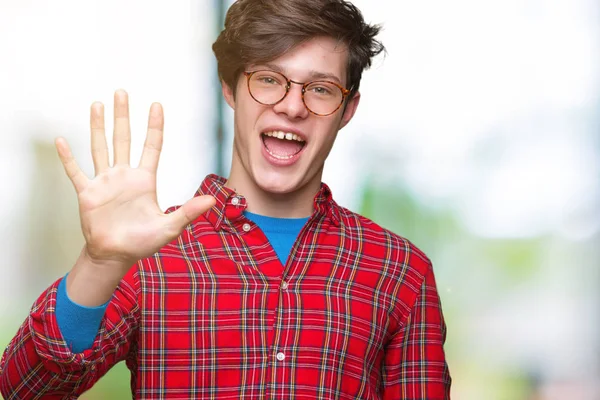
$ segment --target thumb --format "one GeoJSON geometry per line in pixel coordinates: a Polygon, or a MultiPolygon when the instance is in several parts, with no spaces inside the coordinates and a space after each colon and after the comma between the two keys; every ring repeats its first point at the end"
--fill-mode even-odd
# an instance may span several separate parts
{"type": "Polygon", "coordinates": [[[191,223],[208,210],[215,205],[216,201],[213,196],[207,195],[193,197],[175,211],[169,215],[170,220],[169,225],[179,233],[189,224],[191,223]]]}

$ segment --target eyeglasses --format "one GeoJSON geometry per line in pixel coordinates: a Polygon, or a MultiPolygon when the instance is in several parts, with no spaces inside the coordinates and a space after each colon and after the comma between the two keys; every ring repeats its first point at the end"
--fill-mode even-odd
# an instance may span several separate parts
{"type": "Polygon", "coordinates": [[[324,80],[314,81],[303,83],[291,80],[282,74],[271,70],[257,70],[259,71],[243,72],[247,79],[248,90],[252,98],[259,103],[265,105],[275,105],[282,101],[288,94],[292,83],[297,84],[302,86],[302,99],[305,106],[309,112],[318,116],[327,116],[336,112],[342,105],[350,90],[346,89],[334,82],[324,80]]]}

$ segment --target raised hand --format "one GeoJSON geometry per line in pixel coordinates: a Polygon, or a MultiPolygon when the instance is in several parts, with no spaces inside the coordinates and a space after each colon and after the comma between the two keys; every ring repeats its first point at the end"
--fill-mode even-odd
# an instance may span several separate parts
{"type": "Polygon", "coordinates": [[[65,139],[57,138],[56,147],[67,174],[73,184],[78,196],[81,224],[86,243],[78,263],[100,268],[114,280],[122,277],[133,263],[140,259],[151,255],[178,236],[186,226],[215,204],[211,196],[194,197],[173,213],[165,214],[158,207],[156,191],[156,173],[162,146],[164,119],[161,105],[155,102],[150,108],[147,134],[141,159],[137,168],[130,167],[130,145],[131,141],[127,93],[119,89],[114,96],[114,164],[110,166],[104,123],[104,109],[102,103],[94,103],[91,108],[91,147],[96,176],[91,180],[85,175],[77,164],[65,139]]]}

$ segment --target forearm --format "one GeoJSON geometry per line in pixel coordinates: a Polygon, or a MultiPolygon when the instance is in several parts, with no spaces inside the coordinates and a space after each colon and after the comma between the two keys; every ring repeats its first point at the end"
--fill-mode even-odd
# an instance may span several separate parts
{"type": "Polygon", "coordinates": [[[74,353],[64,340],[56,318],[56,298],[59,282],[57,281],[37,299],[32,308],[31,312],[5,351],[0,364],[0,391],[5,399],[24,399],[43,396],[43,398],[65,398],[72,395],[78,396],[89,388],[111,367],[128,356],[136,332],[139,318],[138,297],[137,270],[133,267],[116,290],[107,308],[96,337],[91,347],[79,353],[74,353]]]}
{"type": "Polygon", "coordinates": [[[0,362],[0,392],[4,399],[27,399],[36,397],[43,393],[44,396],[62,398],[69,394],[78,395],[93,385],[94,381],[91,374],[93,363],[84,363],[84,354],[74,355],[64,344],[56,325],[50,322],[53,318],[56,292],[58,285],[58,280],[40,296],[32,308],[31,312],[7,347],[0,362]]]}
{"type": "Polygon", "coordinates": [[[56,319],[60,330],[65,341],[73,353],[79,353],[92,347],[106,310],[108,306],[108,302],[96,307],[85,307],[74,302],[69,298],[66,288],[66,277],[60,281],[57,291],[56,306],[56,319]]]}
{"type": "Polygon", "coordinates": [[[445,357],[444,346],[446,335],[446,327],[442,312],[440,299],[437,290],[432,269],[430,265],[425,273],[424,279],[408,315],[405,320],[401,322],[400,328],[386,349],[384,383],[384,399],[429,400],[450,400],[450,393],[451,379],[445,357]]]}

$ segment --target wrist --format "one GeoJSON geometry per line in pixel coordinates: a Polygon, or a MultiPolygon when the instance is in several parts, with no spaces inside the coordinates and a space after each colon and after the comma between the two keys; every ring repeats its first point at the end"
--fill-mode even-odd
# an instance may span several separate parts
{"type": "Polygon", "coordinates": [[[76,263],[91,269],[98,270],[98,272],[103,274],[108,273],[116,276],[120,273],[124,274],[134,262],[133,260],[127,260],[123,258],[116,257],[110,258],[100,258],[93,255],[92,254],[87,245],[85,245],[82,250],[76,263]]]}
{"type": "Polygon", "coordinates": [[[96,260],[89,256],[89,255],[84,247],[77,261],[67,277],[66,284],[67,294],[71,300],[80,305],[90,307],[95,307],[103,304],[110,300],[111,297],[123,277],[127,272],[131,265],[117,260],[96,260]]]}

